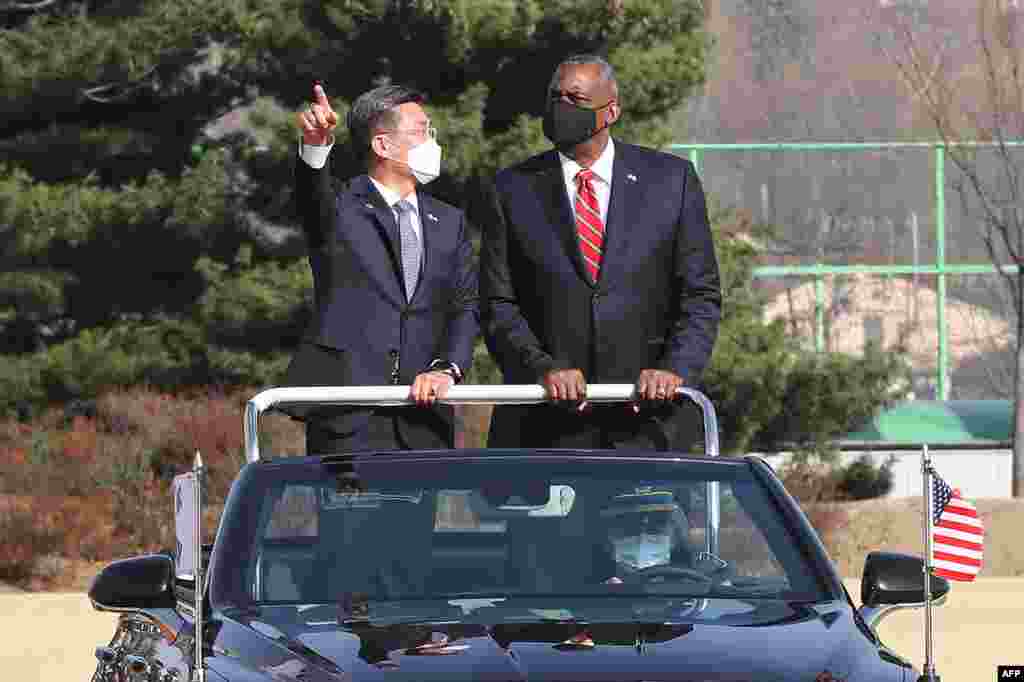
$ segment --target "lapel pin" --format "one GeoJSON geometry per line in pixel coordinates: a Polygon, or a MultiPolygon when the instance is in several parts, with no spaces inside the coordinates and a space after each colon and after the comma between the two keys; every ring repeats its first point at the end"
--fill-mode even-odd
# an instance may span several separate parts
{"type": "Polygon", "coordinates": [[[438,222],[438,218],[429,212],[427,215],[428,219],[434,222],[438,222]]]}
{"type": "Polygon", "coordinates": [[[627,175],[627,179],[631,181],[632,182],[637,182],[637,176],[631,173],[627,175]]]}

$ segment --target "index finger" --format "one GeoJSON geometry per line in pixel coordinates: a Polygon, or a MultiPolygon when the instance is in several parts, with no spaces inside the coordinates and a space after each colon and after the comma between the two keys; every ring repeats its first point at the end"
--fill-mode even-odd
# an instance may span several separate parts
{"type": "Polygon", "coordinates": [[[315,82],[313,88],[314,98],[316,103],[329,108],[329,103],[325,92],[322,86],[319,82],[315,82]]]}

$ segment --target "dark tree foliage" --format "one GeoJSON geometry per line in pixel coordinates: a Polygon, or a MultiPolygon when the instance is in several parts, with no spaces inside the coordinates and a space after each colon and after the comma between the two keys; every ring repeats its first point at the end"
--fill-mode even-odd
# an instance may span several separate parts
{"type": "MultiPolygon", "coordinates": [[[[604,54],[618,71],[624,118],[615,131],[618,138],[659,147],[670,140],[668,117],[704,79],[704,11],[699,0],[100,0],[0,2],[0,383],[0,411],[27,414],[45,403],[93,396],[107,386],[146,384],[167,388],[213,384],[271,385],[276,382],[309,316],[311,280],[289,190],[298,136],[292,121],[319,78],[342,118],[354,97],[379,83],[400,82],[423,89],[444,150],[444,174],[429,191],[473,214],[480,183],[497,169],[546,148],[540,124],[545,89],[557,61],[575,52],[604,54]]],[[[723,333],[705,386],[720,404],[727,443],[742,450],[770,425],[814,438],[843,429],[850,408],[846,402],[782,411],[802,371],[831,376],[840,384],[864,378],[859,360],[815,361],[795,351],[780,327],[763,323],[749,275],[756,255],[732,239],[719,238],[728,298],[723,333]],[[817,426],[818,409],[838,409],[817,426]]],[[[332,169],[341,178],[357,172],[341,129],[332,169]]],[[[470,381],[500,380],[481,345],[470,381]]]]}
{"type": "MultiPolygon", "coordinates": [[[[593,51],[605,55],[618,68],[628,120],[618,132],[626,139],[657,145],[668,139],[665,117],[703,77],[703,13],[697,0],[596,1],[418,0],[94,0],[79,2],[0,2],[0,306],[0,385],[7,408],[78,396],[115,384],[274,383],[308,316],[311,281],[288,192],[297,137],[291,117],[309,96],[313,78],[322,80],[340,114],[354,97],[376,84],[399,81],[425,90],[445,151],[445,174],[430,191],[469,209],[476,184],[499,167],[545,147],[538,116],[552,68],[572,52],[593,51]]],[[[342,143],[332,158],[335,173],[343,177],[357,172],[342,143]]]]}

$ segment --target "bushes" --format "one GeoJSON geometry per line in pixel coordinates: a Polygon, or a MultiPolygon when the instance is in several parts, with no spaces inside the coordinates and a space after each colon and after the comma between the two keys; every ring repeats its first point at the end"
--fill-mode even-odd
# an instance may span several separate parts
{"type": "MultiPolygon", "coordinates": [[[[222,504],[232,480],[244,462],[242,420],[245,401],[255,393],[255,389],[226,393],[213,390],[192,395],[172,395],[144,389],[103,394],[95,401],[79,401],[42,413],[35,422],[0,421],[0,579],[33,584],[46,583],[39,571],[50,570],[64,559],[103,561],[173,546],[173,516],[169,491],[172,478],[190,468],[196,451],[201,451],[208,474],[206,482],[207,520],[205,531],[207,541],[212,540],[222,504]],[[36,566],[32,557],[51,557],[48,564],[36,566]]],[[[304,451],[301,425],[288,419],[271,417],[262,422],[262,435],[279,451],[304,451]]]]}
{"type": "Polygon", "coordinates": [[[13,582],[23,582],[34,574],[39,558],[53,554],[62,543],[61,530],[50,526],[30,508],[9,504],[0,509],[0,579],[13,582]]]}
{"type": "Polygon", "coordinates": [[[877,467],[872,464],[871,459],[868,455],[863,455],[841,472],[837,487],[838,491],[848,499],[857,500],[869,499],[886,496],[891,490],[893,485],[892,466],[895,459],[891,456],[887,462],[877,467]]]}
{"type": "Polygon", "coordinates": [[[836,503],[885,497],[891,490],[893,457],[876,468],[868,455],[863,455],[855,461],[846,466],[839,465],[834,457],[817,457],[805,452],[796,452],[793,458],[779,469],[778,475],[788,492],[797,499],[811,523],[833,557],[842,553],[850,519],[847,509],[836,503]]]}
{"type": "Polygon", "coordinates": [[[846,466],[839,465],[834,458],[809,457],[804,453],[796,453],[791,460],[780,468],[779,476],[788,492],[803,504],[871,499],[885,496],[891,491],[893,483],[892,468],[895,459],[891,457],[878,467],[873,464],[869,455],[861,455],[858,459],[846,466]]]}

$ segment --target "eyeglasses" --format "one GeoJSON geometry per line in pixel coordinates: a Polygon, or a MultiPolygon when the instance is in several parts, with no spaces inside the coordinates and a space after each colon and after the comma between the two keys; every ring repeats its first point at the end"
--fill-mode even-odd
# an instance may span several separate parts
{"type": "Polygon", "coordinates": [[[422,136],[424,135],[435,141],[437,140],[437,129],[432,125],[428,125],[425,129],[421,128],[408,130],[396,129],[386,130],[380,132],[400,133],[415,136],[422,136]]]}
{"type": "Polygon", "coordinates": [[[550,101],[564,101],[572,104],[580,108],[596,111],[606,108],[610,104],[615,101],[614,97],[602,105],[597,105],[590,101],[575,93],[565,92],[558,90],[550,90],[548,94],[550,101]]]}

